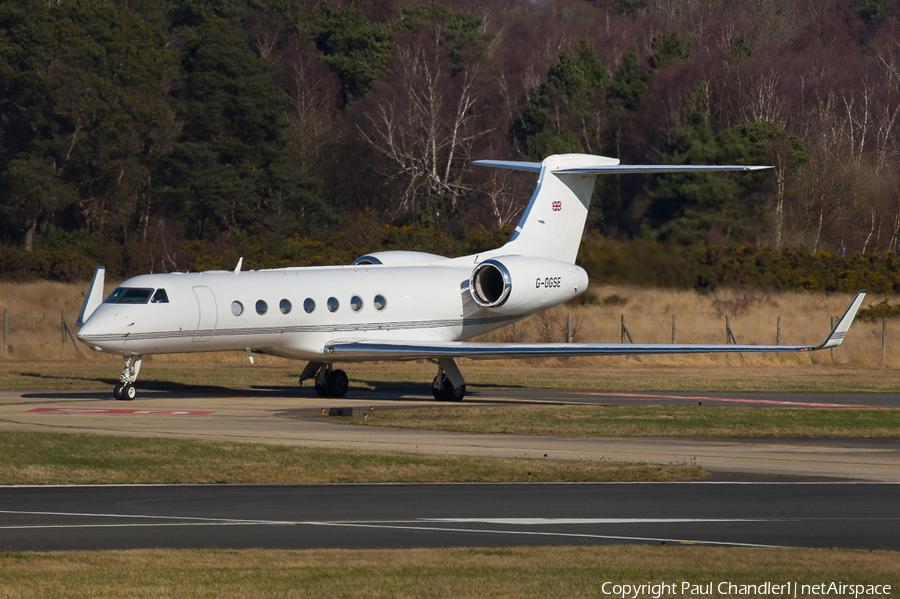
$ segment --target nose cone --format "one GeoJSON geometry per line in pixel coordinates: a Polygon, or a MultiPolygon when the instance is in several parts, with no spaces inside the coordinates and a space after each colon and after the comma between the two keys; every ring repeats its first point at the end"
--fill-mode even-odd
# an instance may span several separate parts
{"type": "Polygon", "coordinates": [[[102,314],[103,310],[99,309],[93,313],[77,332],[76,337],[95,351],[108,351],[105,346],[110,339],[112,332],[102,314]]]}

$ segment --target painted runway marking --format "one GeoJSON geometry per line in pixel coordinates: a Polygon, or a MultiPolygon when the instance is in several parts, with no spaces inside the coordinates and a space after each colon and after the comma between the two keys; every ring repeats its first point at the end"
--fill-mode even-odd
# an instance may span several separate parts
{"type": "Polygon", "coordinates": [[[135,415],[179,415],[202,416],[214,414],[214,411],[163,410],[112,409],[94,408],[36,408],[25,411],[29,412],[54,413],[91,414],[135,415]]]}
{"type": "Polygon", "coordinates": [[[784,546],[774,545],[719,541],[677,539],[669,537],[645,537],[580,533],[569,533],[538,531],[478,529],[430,527],[413,525],[409,526],[382,524],[373,524],[334,522],[304,522],[303,524],[327,526],[370,528],[396,530],[442,532],[447,533],[473,533],[507,535],[534,536],[625,541],[654,542],[668,542],[686,544],[773,548],[784,546]]]}
{"type": "Polygon", "coordinates": [[[692,396],[638,393],[581,392],[568,392],[574,395],[579,395],[641,399],[664,399],[721,402],[787,406],[837,408],[877,408],[878,406],[855,404],[846,404],[773,400],[738,398],[728,398],[704,396],[692,396]]]}
{"type": "Polygon", "coordinates": [[[0,510],[0,514],[140,519],[153,520],[169,520],[173,522],[144,522],[107,524],[101,523],[10,525],[0,525],[0,530],[25,530],[91,528],[124,528],[263,525],[272,526],[298,525],[440,532],[553,537],[648,542],[666,542],[726,546],[761,547],[780,547],[775,545],[744,543],[739,542],[678,539],[669,537],[648,537],[557,532],[529,530],[508,530],[423,526],[427,523],[470,523],[532,525],[569,524],[688,523],[713,522],[759,522],[770,521],[763,519],[628,519],[517,518],[447,519],[421,519],[384,522],[298,521],[279,521],[126,514],[79,513],[0,510]]]}

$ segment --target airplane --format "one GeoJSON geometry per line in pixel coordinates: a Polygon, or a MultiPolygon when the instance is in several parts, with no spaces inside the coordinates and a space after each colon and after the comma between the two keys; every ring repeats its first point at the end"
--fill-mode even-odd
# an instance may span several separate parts
{"type": "Polygon", "coordinates": [[[77,321],[79,340],[94,350],[123,356],[125,365],[113,395],[118,400],[134,400],[142,356],[171,353],[236,350],[277,356],[307,361],[299,382],[314,379],[316,393],[324,397],[343,397],[349,388],[348,376],[334,363],[391,360],[431,360],[439,368],[431,387],[436,400],[461,401],[466,393],[465,380],[455,361],[461,358],[517,358],[652,354],[747,352],[805,352],[839,346],[866,294],[861,291],[826,338],[816,346],[671,344],[562,343],[492,343],[466,341],[581,295],[589,285],[586,271],[574,264],[584,228],[596,177],[603,174],[713,172],[748,172],[772,167],[733,165],[622,165],[618,159],[584,154],[551,155],[541,162],[478,160],[473,164],[538,173],[537,186],[508,242],[497,249],[455,258],[413,251],[386,251],[364,254],[349,265],[242,271],[242,257],[235,269],[192,273],[147,274],[128,279],[104,299],[105,268],[97,267],[77,321]]]}

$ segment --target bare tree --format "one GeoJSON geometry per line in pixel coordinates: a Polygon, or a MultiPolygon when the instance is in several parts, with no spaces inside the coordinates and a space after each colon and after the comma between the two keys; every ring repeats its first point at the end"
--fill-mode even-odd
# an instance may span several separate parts
{"type": "Polygon", "coordinates": [[[407,43],[400,44],[396,51],[394,76],[382,85],[371,109],[365,115],[365,123],[358,128],[363,139],[389,160],[386,175],[389,181],[401,183],[402,197],[394,215],[415,218],[419,203],[437,194],[449,194],[455,208],[458,195],[463,188],[462,173],[469,156],[472,142],[487,131],[477,129],[475,106],[478,99],[475,87],[478,65],[466,65],[459,74],[452,74],[438,32],[411,37],[407,43]]]}

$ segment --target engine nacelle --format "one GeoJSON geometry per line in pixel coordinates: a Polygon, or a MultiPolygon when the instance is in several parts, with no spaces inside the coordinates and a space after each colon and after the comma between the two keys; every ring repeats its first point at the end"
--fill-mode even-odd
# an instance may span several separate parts
{"type": "Polygon", "coordinates": [[[374,265],[397,266],[412,266],[433,264],[447,259],[446,257],[429,253],[410,251],[385,251],[381,252],[375,252],[359,257],[351,265],[358,266],[374,265]]]}
{"type": "Polygon", "coordinates": [[[475,267],[469,280],[469,290],[475,302],[482,307],[504,313],[528,313],[547,308],[570,299],[584,292],[588,283],[587,273],[581,268],[570,263],[546,259],[521,256],[503,256],[485,260],[475,267]]]}

